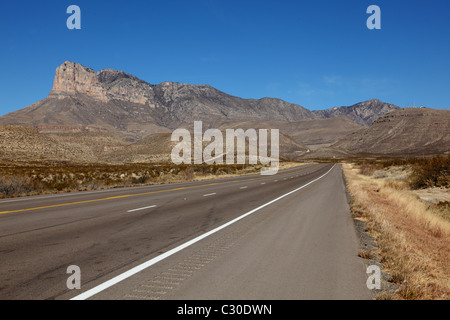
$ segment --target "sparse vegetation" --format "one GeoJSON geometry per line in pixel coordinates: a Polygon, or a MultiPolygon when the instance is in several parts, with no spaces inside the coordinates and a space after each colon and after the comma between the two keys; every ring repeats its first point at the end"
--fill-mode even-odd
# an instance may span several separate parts
{"type": "Polygon", "coordinates": [[[450,299],[450,270],[448,266],[450,259],[450,220],[449,208],[441,201],[441,205],[422,201],[414,194],[412,187],[423,186],[448,187],[448,168],[449,158],[439,157],[420,159],[400,159],[379,161],[360,161],[354,164],[345,164],[344,169],[349,191],[352,196],[351,208],[355,218],[367,222],[367,232],[376,239],[377,249],[373,252],[360,251],[358,255],[366,260],[373,254],[377,256],[384,267],[384,271],[390,275],[389,281],[399,287],[395,292],[384,292],[377,298],[384,299],[450,299]]]}
{"type": "Polygon", "coordinates": [[[37,181],[33,181],[33,179],[29,177],[22,176],[18,177],[14,176],[0,176],[0,194],[4,197],[9,197],[22,194],[27,194],[35,192],[41,192],[43,189],[43,185],[37,181]]]}
{"type": "Polygon", "coordinates": [[[378,175],[379,178],[384,178],[382,171],[394,167],[402,168],[405,171],[409,171],[409,176],[406,182],[413,189],[418,189],[432,187],[450,187],[450,176],[449,172],[450,164],[450,155],[446,156],[437,155],[432,157],[393,159],[370,159],[355,161],[355,165],[359,168],[359,173],[368,176],[378,175]]]}
{"type": "Polygon", "coordinates": [[[363,161],[359,166],[360,173],[364,175],[368,176],[372,175],[375,171],[377,167],[375,163],[371,163],[366,161],[363,161]]]}
{"type": "Polygon", "coordinates": [[[417,189],[429,187],[450,187],[450,176],[449,172],[450,164],[450,155],[446,157],[440,156],[436,156],[432,158],[422,160],[417,162],[412,165],[412,174],[409,181],[410,185],[413,189],[417,189]]]}
{"type": "MultiPolygon", "coordinates": [[[[48,193],[80,191],[113,188],[168,183],[208,179],[233,175],[255,174],[260,172],[261,165],[193,165],[153,164],[125,164],[121,165],[89,164],[84,165],[60,162],[26,163],[16,163],[0,164],[0,198],[41,194],[48,193]]],[[[281,167],[300,165],[300,163],[283,163],[281,167]]]]}

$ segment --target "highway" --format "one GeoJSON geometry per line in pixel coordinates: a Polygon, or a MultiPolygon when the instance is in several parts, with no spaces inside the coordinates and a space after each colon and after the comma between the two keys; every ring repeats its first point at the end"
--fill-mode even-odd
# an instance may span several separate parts
{"type": "Polygon", "coordinates": [[[366,285],[367,276],[364,261],[357,256],[359,244],[349,210],[340,164],[313,164],[281,171],[273,176],[255,175],[182,183],[30,197],[0,200],[0,299],[9,300],[76,299],[154,300],[165,299],[178,300],[207,299],[280,299],[287,300],[310,299],[371,299],[371,294],[366,285]],[[69,290],[67,286],[67,267],[77,265],[81,272],[81,288],[69,290]]]}

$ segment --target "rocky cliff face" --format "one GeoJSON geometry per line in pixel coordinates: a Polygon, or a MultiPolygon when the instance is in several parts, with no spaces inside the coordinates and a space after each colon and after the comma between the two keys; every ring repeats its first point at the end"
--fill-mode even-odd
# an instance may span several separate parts
{"type": "Polygon", "coordinates": [[[97,75],[93,69],[85,67],[79,64],[67,61],[56,69],[56,71],[53,88],[48,97],[51,98],[55,97],[61,99],[67,96],[72,96],[79,93],[88,95],[97,100],[105,102],[109,100],[106,96],[106,91],[102,86],[98,80],[97,75]]]}
{"type": "Polygon", "coordinates": [[[153,90],[153,86],[144,81],[141,80],[134,76],[128,74],[124,72],[111,69],[105,69],[98,72],[97,76],[98,80],[106,91],[109,98],[112,99],[140,104],[147,104],[153,108],[157,107],[154,103],[155,97],[153,90]]]}

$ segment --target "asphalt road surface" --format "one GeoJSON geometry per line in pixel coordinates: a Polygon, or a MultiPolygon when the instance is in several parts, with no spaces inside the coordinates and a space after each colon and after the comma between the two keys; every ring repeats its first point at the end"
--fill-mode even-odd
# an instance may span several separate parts
{"type": "Polygon", "coordinates": [[[0,200],[0,299],[190,299],[275,299],[291,300],[304,299],[371,299],[371,294],[366,285],[367,276],[364,261],[357,256],[359,244],[349,210],[340,164],[314,164],[282,171],[272,176],[254,175],[196,182],[106,190],[0,200]],[[80,289],[68,289],[67,280],[73,275],[67,272],[68,266],[78,266],[80,271],[80,289]]]}

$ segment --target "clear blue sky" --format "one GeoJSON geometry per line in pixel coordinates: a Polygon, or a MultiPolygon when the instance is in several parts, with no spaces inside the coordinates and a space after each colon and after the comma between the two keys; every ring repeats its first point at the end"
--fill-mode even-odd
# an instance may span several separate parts
{"type": "Polygon", "coordinates": [[[52,86],[55,70],[63,61],[70,60],[92,68],[96,71],[105,68],[123,70],[153,84],[169,81],[197,84],[209,84],[224,92],[244,98],[276,97],[314,110],[347,105],[375,98],[404,107],[416,105],[445,109],[450,109],[450,1],[446,0],[346,0],[286,1],[220,0],[108,1],[58,0],[54,1],[3,1],[0,7],[0,33],[1,37],[0,64],[0,115],[25,107],[46,97],[52,86]],[[381,8],[381,30],[370,30],[366,27],[367,7],[373,3],[381,8]],[[67,30],[67,6],[75,4],[81,8],[81,30],[67,30]]]}

